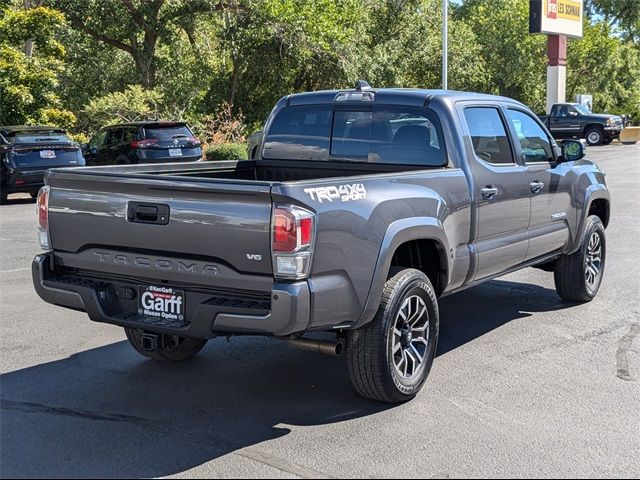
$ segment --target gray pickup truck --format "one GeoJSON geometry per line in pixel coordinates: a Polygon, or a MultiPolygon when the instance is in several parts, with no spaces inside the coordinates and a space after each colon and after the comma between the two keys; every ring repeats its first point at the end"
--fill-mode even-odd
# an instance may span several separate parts
{"type": "Polygon", "coordinates": [[[40,297],[49,303],[86,312],[91,320],[122,326],[135,350],[152,359],[176,361],[192,357],[214,336],[268,335],[300,348],[345,355],[353,386],[365,397],[386,402],[402,402],[414,397],[426,380],[435,356],[439,330],[438,298],[524,267],[537,266],[553,272],[558,295],[571,302],[588,302],[598,293],[605,264],[605,228],[609,222],[610,200],[603,172],[584,156],[582,143],[568,140],[559,147],[537,117],[526,106],[507,98],[462,92],[372,88],[362,81],[355,90],[294,94],[279,100],[267,122],[258,155],[254,160],[60,169],[49,172],[38,202],[40,243],[45,251],[33,261],[33,282],[40,297]]]}

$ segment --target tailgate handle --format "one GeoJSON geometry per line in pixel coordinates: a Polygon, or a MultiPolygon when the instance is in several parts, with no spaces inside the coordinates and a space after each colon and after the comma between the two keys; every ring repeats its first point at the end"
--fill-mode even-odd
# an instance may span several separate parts
{"type": "Polygon", "coordinates": [[[169,221],[169,206],[164,204],[154,204],[135,202],[129,202],[127,209],[127,218],[128,222],[150,224],[167,225],[169,221]]]}

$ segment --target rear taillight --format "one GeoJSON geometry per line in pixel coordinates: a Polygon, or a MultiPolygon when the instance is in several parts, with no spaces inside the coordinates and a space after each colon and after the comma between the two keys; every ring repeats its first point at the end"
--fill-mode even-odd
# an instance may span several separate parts
{"type": "Polygon", "coordinates": [[[315,214],[305,209],[290,205],[281,205],[275,207],[273,211],[272,228],[272,254],[274,273],[277,278],[297,279],[306,278],[310,272],[311,259],[315,237],[315,214]]]}
{"type": "Polygon", "coordinates": [[[39,223],[38,234],[41,247],[46,250],[50,249],[48,225],[49,226],[48,212],[50,188],[49,186],[43,186],[38,193],[37,202],[37,210],[39,223]]]}
{"type": "Polygon", "coordinates": [[[194,146],[198,146],[202,144],[201,143],[199,139],[193,136],[187,138],[187,142],[188,142],[194,146]]]}
{"type": "Polygon", "coordinates": [[[150,146],[154,145],[158,143],[158,139],[144,139],[142,140],[136,140],[131,142],[130,147],[135,149],[136,148],[146,148],[150,146]]]}

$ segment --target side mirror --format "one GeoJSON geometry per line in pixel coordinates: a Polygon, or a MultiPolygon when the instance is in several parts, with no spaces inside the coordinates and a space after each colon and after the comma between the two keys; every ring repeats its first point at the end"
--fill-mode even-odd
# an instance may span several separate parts
{"type": "Polygon", "coordinates": [[[572,140],[564,140],[561,147],[563,160],[566,162],[576,161],[582,159],[585,155],[585,147],[582,141],[572,140]]]}

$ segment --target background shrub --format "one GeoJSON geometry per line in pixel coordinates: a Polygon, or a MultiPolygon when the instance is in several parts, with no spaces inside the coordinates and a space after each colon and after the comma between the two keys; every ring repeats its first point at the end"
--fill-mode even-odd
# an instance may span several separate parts
{"type": "Polygon", "coordinates": [[[231,143],[223,143],[225,144],[212,145],[207,148],[205,154],[205,160],[209,161],[230,160],[244,160],[248,159],[247,147],[245,144],[231,143]]]}

